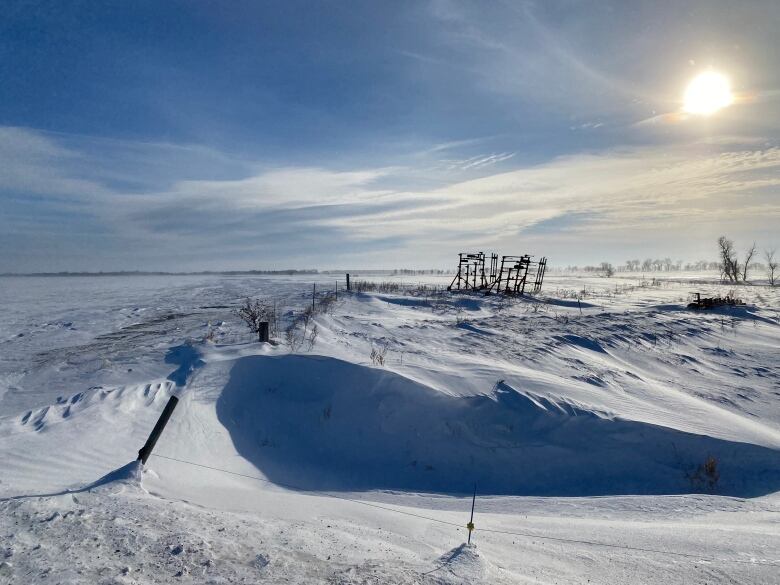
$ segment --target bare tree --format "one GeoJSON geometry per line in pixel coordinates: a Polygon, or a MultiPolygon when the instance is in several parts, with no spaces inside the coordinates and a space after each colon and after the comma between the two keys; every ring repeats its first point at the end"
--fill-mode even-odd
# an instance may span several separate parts
{"type": "Polygon", "coordinates": [[[607,262],[602,262],[599,267],[599,269],[603,272],[606,277],[611,277],[613,276],[615,272],[614,268],[612,264],[607,262]]]}
{"type": "Polygon", "coordinates": [[[742,270],[742,278],[743,282],[747,282],[748,272],[749,267],[752,260],[756,253],[757,249],[755,242],[754,242],[751,248],[747,251],[742,270]]]}
{"type": "Polygon", "coordinates": [[[733,242],[724,236],[718,238],[719,253],[721,260],[721,270],[723,279],[727,279],[731,282],[737,282],[739,278],[739,266],[733,242]]]}
{"type": "Polygon", "coordinates": [[[775,286],[775,275],[778,268],[778,262],[775,257],[776,249],[768,249],[764,251],[764,257],[766,260],[766,268],[768,280],[771,286],[775,286]]]}

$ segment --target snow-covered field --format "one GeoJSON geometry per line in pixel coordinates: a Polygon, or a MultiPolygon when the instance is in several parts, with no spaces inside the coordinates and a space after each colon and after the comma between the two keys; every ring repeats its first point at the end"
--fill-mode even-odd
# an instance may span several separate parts
{"type": "MultiPolygon", "coordinates": [[[[344,294],[307,325],[308,337],[316,323],[317,337],[296,349],[258,344],[234,312],[246,296],[274,301],[285,325],[311,302],[312,283],[321,293],[335,288],[334,276],[296,277],[211,276],[0,278],[0,497],[0,583],[299,582],[360,583],[779,583],[780,559],[780,290],[759,286],[733,289],[748,305],[703,314],[684,309],[691,291],[720,295],[733,290],[692,274],[676,281],[550,275],[541,296],[512,299],[494,296],[373,293],[344,294]],[[180,403],[144,471],[132,463],[171,394],[179,395],[180,403]],[[474,546],[464,546],[474,484],[477,488],[474,546]]],[[[427,277],[427,282],[447,285],[449,278],[427,277]]]]}

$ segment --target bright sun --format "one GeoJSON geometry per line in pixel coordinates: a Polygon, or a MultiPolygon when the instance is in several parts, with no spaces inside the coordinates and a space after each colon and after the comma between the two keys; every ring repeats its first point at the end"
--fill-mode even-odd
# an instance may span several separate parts
{"type": "Polygon", "coordinates": [[[733,103],[734,99],[728,78],[721,74],[714,71],[708,71],[700,74],[690,82],[685,92],[683,109],[686,113],[708,116],[733,103]]]}

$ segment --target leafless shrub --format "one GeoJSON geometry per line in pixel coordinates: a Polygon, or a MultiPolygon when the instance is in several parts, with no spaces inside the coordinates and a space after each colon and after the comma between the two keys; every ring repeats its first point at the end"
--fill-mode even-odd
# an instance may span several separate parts
{"type": "Polygon", "coordinates": [[[437,285],[426,284],[422,283],[418,283],[412,286],[409,290],[418,296],[422,295],[441,294],[445,291],[443,288],[437,285]]]}
{"type": "Polygon", "coordinates": [[[353,280],[351,284],[351,290],[355,292],[373,292],[402,294],[414,296],[426,296],[444,293],[443,287],[437,285],[421,283],[412,284],[393,281],[379,281],[353,280]]]}
{"type": "Polygon", "coordinates": [[[258,340],[260,337],[261,323],[266,322],[271,323],[275,321],[274,309],[268,303],[258,300],[252,300],[247,298],[244,305],[237,311],[238,316],[245,322],[252,332],[258,335],[258,340]]]}
{"type": "Polygon", "coordinates": [[[322,313],[332,314],[334,308],[336,304],[336,298],[335,294],[326,294],[318,299],[316,306],[316,311],[322,313]]]}
{"type": "Polygon", "coordinates": [[[311,351],[315,345],[318,333],[318,327],[316,323],[312,325],[311,330],[307,339],[308,345],[308,351],[311,351]]]}
{"type": "Polygon", "coordinates": [[[449,305],[442,297],[436,297],[431,299],[427,300],[428,306],[433,314],[440,313],[445,313],[449,305]]]}
{"type": "Polygon", "coordinates": [[[401,283],[390,281],[382,281],[378,282],[362,280],[353,280],[351,284],[351,290],[358,292],[371,292],[394,293],[401,292],[402,287],[401,283]]]}
{"type": "Polygon", "coordinates": [[[293,353],[305,345],[308,352],[313,349],[317,341],[319,330],[318,326],[314,321],[315,315],[326,313],[332,313],[337,299],[335,292],[328,292],[316,297],[312,304],[308,304],[299,312],[294,314],[291,321],[284,330],[284,342],[293,353]]]}
{"type": "Polygon", "coordinates": [[[375,347],[377,346],[372,346],[370,357],[373,365],[385,366],[386,354],[388,350],[388,345],[384,345],[379,348],[375,347]]]}
{"type": "Polygon", "coordinates": [[[498,295],[493,304],[494,311],[497,316],[501,316],[506,309],[508,308],[510,300],[509,296],[503,295],[498,295]]]}
{"type": "Polygon", "coordinates": [[[292,352],[295,352],[302,344],[305,339],[305,333],[301,330],[297,321],[294,321],[289,324],[284,333],[284,338],[285,344],[289,347],[292,352]]]}
{"type": "Polygon", "coordinates": [[[711,491],[716,489],[720,476],[717,459],[709,454],[704,463],[700,464],[691,472],[686,472],[686,477],[690,482],[692,487],[697,490],[706,489],[711,491]]]}

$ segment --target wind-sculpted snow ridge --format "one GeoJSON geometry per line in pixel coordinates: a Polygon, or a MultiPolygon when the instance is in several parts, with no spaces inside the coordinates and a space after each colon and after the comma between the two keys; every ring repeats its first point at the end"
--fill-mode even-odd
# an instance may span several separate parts
{"type": "Polygon", "coordinates": [[[34,410],[27,411],[19,418],[18,423],[22,427],[37,431],[44,431],[49,424],[56,424],[82,410],[89,408],[96,403],[107,400],[116,408],[122,410],[132,409],[134,404],[140,403],[149,406],[157,402],[159,394],[167,395],[174,387],[174,383],[169,381],[162,381],[153,383],[113,388],[94,387],[67,397],[58,397],[56,403],[34,410]]]}
{"type": "MultiPolygon", "coordinates": [[[[149,383],[129,386],[91,388],[68,397],[59,397],[54,404],[12,416],[0,417],[0,458],[3,463],[3,474],[0,478],[0,497],[34,493],[54,493],[68,489],[81,489],[94,478],[134,458],[137,452],[168,399],[175,391],[175,384],[167,379],[149,383]]],[[[118,479],[116,475],[107,478],[118,479]]]]}
{"type": "Polygon", "coordinates": [[[708,437],[616,417],[568,400],[519,391],[502,381],[488,394],[473,396],[450,396],[394,373],[327,357],[307,356],[251,357],[238,359],[217,402],[217,416],[230,433],[238,453],[253,463],[272,481],[309,490],[393,490],[463,493],[476,482],[483,494],[580,496],[584,495],[685,493],[707,489],[707,477],[694,475],[709,456],[717,456],[719,470],[718,493],[747,497],[780,490],[780,452],[760,446],[708,437]]]}

